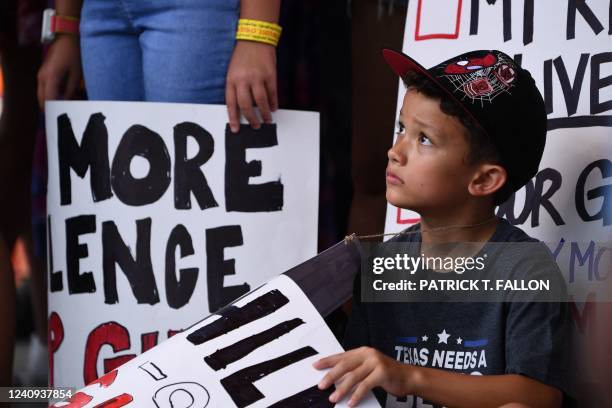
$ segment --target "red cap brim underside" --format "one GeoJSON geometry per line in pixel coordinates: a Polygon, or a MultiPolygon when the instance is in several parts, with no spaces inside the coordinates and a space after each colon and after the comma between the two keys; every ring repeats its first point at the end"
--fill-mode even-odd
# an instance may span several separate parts
{"type": "Polygon", "coordinates": [[[384,59],[395,73],[402,78],[409,72],[414,71],[427,77],[461,106],[466,113],[471,116],[482,129],[485,130],[480,123],[468,109],[445,87],[425,68],[417,62],[408,56],[400,52],[390,49],[383,49],[382,51],[384,59]]]}

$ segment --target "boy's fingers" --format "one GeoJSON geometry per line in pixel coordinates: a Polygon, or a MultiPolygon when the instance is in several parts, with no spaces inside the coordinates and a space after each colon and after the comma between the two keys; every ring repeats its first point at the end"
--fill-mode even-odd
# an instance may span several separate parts
{"type": "Polygon", "coordinates": [[[335,382],[345,374],[360,365],[360,360],[354,359],[344,358],[335,365],[323,378],[318,385],[320,389],[325,389],[335,382]]]}
{"type": "Polygon", "coordinates": [[[360,382],[360,383],[355,389],[350,398],[348,402],[348,407],[353,407],[357,405],[361,401],[368,391],[369,391],[376,386],[375,381],[375,374],[373,371],[372,373],[360,382]]]}
{"type": "Polygon", "coordinates": [[[336,354],[328,356],[324,358],[320,359],[313,363],[314,368],[319,369],[323,369],[328,368],[333,366],[340,360],[344,353],[338,353],[340,354],[336,354]]]}
{"type": "Polygon", "coordinates": [[[226,106],[227,106],[230,129],[235,133],[239,131],[239,115],[236,97],[236,92],[235,88],[233,84],[228,83],[226,89],[226,106]]]}
{"type": "Polygon", "coordinates": [[[356,369],[347,373],[342,379],[340,383],[336,385],[336,390],[330,397],[330,402],[337,402],[341,400],[355,385],[359,383],[368,376],[369,372],[368,368],[361,365],[356,369]]]}

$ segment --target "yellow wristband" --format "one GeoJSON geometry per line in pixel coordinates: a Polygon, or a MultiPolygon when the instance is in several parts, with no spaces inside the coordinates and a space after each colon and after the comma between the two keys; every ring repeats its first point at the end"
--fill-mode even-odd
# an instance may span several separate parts
{"type": "Polygon", "coordinates": [[[260,42],[274,46],[277,46],[282,29],[279,25],[272,23],[257,20],[247,19],[239,19],[236,35],[236,40],[244,40],[260,42]]]}

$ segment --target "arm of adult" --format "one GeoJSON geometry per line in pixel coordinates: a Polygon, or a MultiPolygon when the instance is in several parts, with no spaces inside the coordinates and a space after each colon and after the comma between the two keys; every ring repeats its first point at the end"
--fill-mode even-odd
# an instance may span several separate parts
{"type": "MultiPolygon", "coordinates": [[[[75,94],[82,76],[79,40],[78,35],[66,34],[58,34],[50,47],[43,63],[38,73],[38,81],[37,92],[38,100],[42,110],[44,107],[44,101],[49,100],[58,99],[62,94],[65,99],[71,99],[75,94]]],[[[56,0],[55,5],[57,15],[68,16],[79,18],[82,4],[82,0],[56,0]]]]}
{"type": "MultiPolygon", "coordinates": [[[[253,108],[255,104],[259,109],[262,121],[269,124],[272,120],[271,112],[278,110],[276,59],[276,50],[274,46],[257,42],[242,40],[238,40],[234,49],[226,77],[226,101],[231,131],[235,132],[239,130],[240,113],[242,113],[253,128],[258,129],[261,123],[260,119],[253,108]]],[[[280,8],[280,0],[242,0],[240,8],[240,18],[259,20],[272,23],[278,23],[280,8]]]]}

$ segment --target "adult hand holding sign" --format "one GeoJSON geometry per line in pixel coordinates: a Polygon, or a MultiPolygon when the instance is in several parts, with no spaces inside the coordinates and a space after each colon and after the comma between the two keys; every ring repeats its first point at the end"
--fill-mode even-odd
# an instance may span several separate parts
{"type": "Polygon", "coordinates": [[[237,133],[240,127],[240,113],[242,113],[251,125],[257,130],[260,126],[260,120],[253,108],[254,103],[258,106],[263,123],[272,123],[272,117],[271,113],[277,110],[278,106],[275,49],[270,45],[246,41],[238,41],[234,50],[228,71],[226,86],[226,100],[230,126],[232,132],[237,133]]]}
{"type": "Polygon", "coordinates": [[[46,100],[73,97],[80,81],[82,65],[89,100],[177,102],[209,104],[227,103],[229,122],[234,133],[238,132],[241,113],[255,129],[259,129],[261,123],[271,123],[271,112],[278,110],[275,46],[280,36],[281,27],[277,25],[281,0],[234,0],[206,6],[197,1],[185,2],[178,6],[155,3],[150,10],[118,6],[112,3],[91,0],[82,7],[82,0],[56,0],[56,16],[80,22],[80,33],[57,33],[39,73],[38,98],[41,108],[46,100]],[[261,118],[254,111],[253,106],[259,107],[261,118]]]}
{"type": "Polygon", "coordinates": [[[230,127],[234,133],[239,131],[240,112],[256,130],[260,127],[260,120],[253,109],[253,105],[258,106],[263,123],[270,123],[272,119],[271,112],[278,110],[277,83],[275,45],[280,35],[280,27],[275,26],[279,19],[280,0],[241,0],[240,20],[237,35],[238,40],[236,44],[228,70],[226,82],[226,102],[228,111],[230,127]],[[247,27],[243,22],[252,23],[247,27]],[[246,31],[248,35],[240,35],[246,31]],[[258,35],[251,35],[254,31],[258,35]]]}

